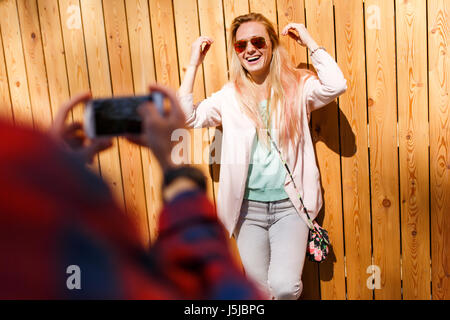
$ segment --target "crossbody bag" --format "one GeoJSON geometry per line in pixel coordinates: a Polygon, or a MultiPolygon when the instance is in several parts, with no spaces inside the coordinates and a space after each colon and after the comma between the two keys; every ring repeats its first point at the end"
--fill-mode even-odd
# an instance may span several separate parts
{"type": "Polygon", "coordinates": [[[298,197],[303,207],[303,211],[307,217],[301,215],[309,229],[309,234],[307,248],[306,253],[309,260],[315,262],[319,263],[323,262],[326,258],[329,252],[329,248],[331,245],[327,231],[319,225],[316,221],[311,219],[303,202],[303,200],[293,178],[292,174],[277,145],[271,136],[269,130],[266,131],[271,142],[274,146],[287,173],[289,175],[298,195],[298,197]]]}

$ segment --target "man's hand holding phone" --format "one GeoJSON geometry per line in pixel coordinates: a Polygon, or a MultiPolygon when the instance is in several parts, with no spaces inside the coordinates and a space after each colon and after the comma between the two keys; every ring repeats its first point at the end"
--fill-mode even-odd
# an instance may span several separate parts
{"type": "Polygon", "coordinates": [[[83,129],[83,125],[79,122],[75,122],[71,124],[67,125],[66,120],[71,110],[80,103],[85,103],[91,99],[91,94],[87,92],[76,96],[61,106],[57,114],[52,127],[51,127],[50,132],[51,136],[59,143],[63,145],[68,151],[81,157],[81,159],[87,163],[92,163],[94,156],[98,153],[112,146],[112,141],[110,137],[106,137],[90,139],[86,135],[83,129]]]}
{"type": "Polygon", "coordinates": [[[52,136],[68,148],[70,152],[80,155],[84,161],[91,163],[96,153],[100,152],[112,146],[112,137],[120,135],[124,136],[131,142],[150,148],[160,163],[161,167],[165,170],[173,166],[170,156],[172,148],[171,137],[173,130],[184,127],[185,117],[178,102],[174,91],[161,85],[154,84],[149,87],[152,94],[144,102],[140,101],[143,97],[131,97],[127,98],[91,100],[91,93],[86,93],[76,96],[61,107],[55,119],[51,132],[52,136]],[[80,103],[85,103],[89,106],[86,111],[87,115],[84,126],[79,121],[69,125],[65,123],[69,112],[80,103]],[[117,123],[124,122],[125,124],[112,129],[104,126],[103,117],[96,117],[93,101],[101,102],[98,114],[102,112],[113,112],[111,118],[117,123]],[[166,97],[170,103],[170,110],[162,110],[163,101],[166,97]],[[104,128],[104,132],[97,132],[96,128],[104,128]],[[139,127],[135,127],[137,122],[139,127]]]}
{"type": "Polygon", "coordinates": [[[170,103],[170,110],[160,113],[153,102],[147,102],[143,104],[137,109],[142,119],[142,133],[137,136],[127,136],[127,139],[137,144],[148,147],[152,150],[164,171],[174,166],[171,157],[171,151],[174,143],[171,140],[171,136],[174,130],[184,127],[186,119],[178,101],[174,91],[166,87],[156,84],[150,86],[150,92],[160,92],[170,103]]]}

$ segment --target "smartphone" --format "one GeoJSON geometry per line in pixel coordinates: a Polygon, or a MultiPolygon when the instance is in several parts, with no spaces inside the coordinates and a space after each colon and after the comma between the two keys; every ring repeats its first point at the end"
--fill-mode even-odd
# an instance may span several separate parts
{"type": "Polygon", "coordinates": [[[135,96],[93,99],[87,102],[85,112],[85,130],[88,137],[90,138],[110,136],[119,136],[129,134],[140,134],[142,131],[142,120],[136,109],[143,103],[148,101],[152,101],[162,116],[163,112],[163,102],[164,98],[162,94],[158,92],[154,92],[149,95],[141,96],[135,96]]]}

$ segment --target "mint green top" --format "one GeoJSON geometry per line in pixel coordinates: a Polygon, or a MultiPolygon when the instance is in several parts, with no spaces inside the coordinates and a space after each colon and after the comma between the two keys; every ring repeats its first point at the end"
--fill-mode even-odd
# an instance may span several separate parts
{"type": "MultiPolygon", "coordinates": [[[[274,146],[270,143],[270,151],[258,138],[256,134],[253,143],[244,196],[244,199],[256,201],[263,201],[265,202],[283,200],[288,198],[288,196],[284,189],[286,173],[285,169],[274,146]]],[[[267,113],[267,100],[263,100],[260,105],[263,121],[267,124],[268,120],[267,113]]]]}

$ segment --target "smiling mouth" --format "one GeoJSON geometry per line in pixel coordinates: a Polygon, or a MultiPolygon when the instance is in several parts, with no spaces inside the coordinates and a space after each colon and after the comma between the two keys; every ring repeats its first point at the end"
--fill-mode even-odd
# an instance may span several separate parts
{"type": "Polygon", "coordinates": [[[253,63],[257,62],[260,58],[262,56],[255,56],[247,58],[246,57],[246,61],[249,63],[253,63]]]}

